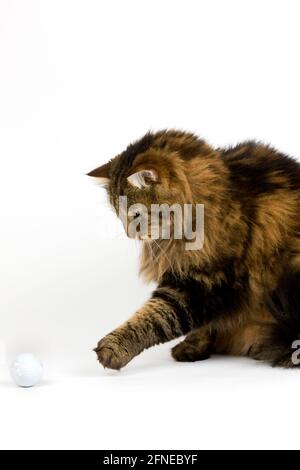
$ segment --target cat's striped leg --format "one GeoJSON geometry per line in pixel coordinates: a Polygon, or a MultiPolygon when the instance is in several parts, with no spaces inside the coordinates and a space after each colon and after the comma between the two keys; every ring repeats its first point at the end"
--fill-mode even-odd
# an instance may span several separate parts
{"type": "Polygon", "coordinates": [[[140,353],[145,349],[158,344],[166,342],[190,332],[194,327],[194,322],[188,308],[186,295],[178,290],[170,288],[158,288],[154,293],[151,299],[130,319],[118,328],[103,338],[98,344],[95,350],[97,354],[99,362],[105,367],[113,369],[119,369],[123,367],[134,357],[140,353]]]}

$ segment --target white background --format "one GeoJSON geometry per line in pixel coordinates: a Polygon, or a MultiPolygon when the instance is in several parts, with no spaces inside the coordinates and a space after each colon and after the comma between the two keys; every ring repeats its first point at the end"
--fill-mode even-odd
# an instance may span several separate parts
{"type": "Polygon", "coordinates": [[[117,235],[119,225],[108,208],[103,193],[83,174],[107,160],[149,129],[176,127],[194,131],[216,146],[232,144],[252,137],[267,142],[292,155],[300,156],[299,113],[300,106],[299,25],[299,2],[291,0],[124,1],[60,0],[45,1],[0,0],[0,284],[0,339],[6,343],[8,364],[18,352],[30,351],[42,358],[45,366],[44,382],[31,390],[18,389],[10,382],[5,364],[0,371],[0,447],[5,448],[196,448],[299,448],[298,422],[299,414],[300,372],[276,370],[248,360],[216,357],[204,363],[177,364],[171,360],[168,345],[151,349],[136,359],[121,373],[103,371],[91,350],[101,337],[127,318],[146,299],[152,287],[143,285],[137,276],[138,245],[117,235]]]}

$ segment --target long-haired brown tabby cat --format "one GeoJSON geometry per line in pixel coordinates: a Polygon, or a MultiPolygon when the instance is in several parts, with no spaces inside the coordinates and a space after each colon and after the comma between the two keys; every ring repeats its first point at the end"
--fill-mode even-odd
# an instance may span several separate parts
{"type": "Polygon", "coordinates": [[[172,349],[172,356],[179,361],[196,361],[206,359],[213,353],[247,356],[281,366],[290,367],[297,365],[292,358],[294,341],[300,332],[300,164],[270,147],[256,142],[246,142],[230,149],[215,149],[193,134],[171,130],[165,130],[155,133],[149,133],[104,165],[88,173],[106,184],[111,204],[118,212],[119,196],[127,196],[129,204],[142,203],[148,208],[152,203],[205,204],[205,235],[203,249],[189,251],[185,249],[185,241],[180,239],[142,240],[141,273],[149,280],[156,281],[157,287],[149,301],[126,322],[101,340],[95,350],[102,366],[118,370],[146,348],[186,335],[185,339],[172,349]]]}

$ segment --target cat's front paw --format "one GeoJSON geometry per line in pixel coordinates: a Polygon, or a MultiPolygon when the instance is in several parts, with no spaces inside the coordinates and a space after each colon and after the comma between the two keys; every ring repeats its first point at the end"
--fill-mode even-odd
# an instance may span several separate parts
{"type": "Polygon", "coordinates": [[[97,346],[94,350],[96,353],[99,361],[103,366],[104,368],[108,368],[112,369],[119,370],[127,364],[132,358],[132,357],[122,343],[117,341],[113,335],[109,335],[100,340],[97,346]]]}

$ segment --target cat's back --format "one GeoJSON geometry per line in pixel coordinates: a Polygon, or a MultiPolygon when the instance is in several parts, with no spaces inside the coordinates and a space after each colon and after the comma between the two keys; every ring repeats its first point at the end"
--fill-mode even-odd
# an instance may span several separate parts
{"type": "Polygon", "coordinates": [[[229,170],[231,187],[249,196],[247,197],[263,194],[270,194],[279,191],[291,192],[300,194],[300,164],[297,160],[282,153],[267,145],[253,141],[248,141],[231,148],[221,151],[221,157],[229,170]]]}

